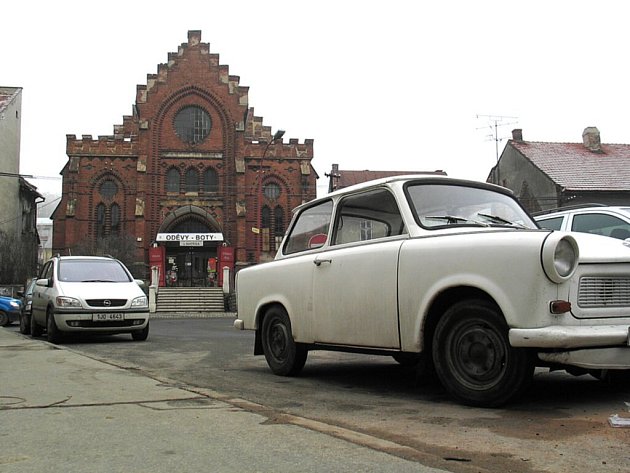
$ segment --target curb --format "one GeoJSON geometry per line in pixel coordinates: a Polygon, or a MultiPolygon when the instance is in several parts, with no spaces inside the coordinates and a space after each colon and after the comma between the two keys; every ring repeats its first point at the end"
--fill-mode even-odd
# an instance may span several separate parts
{"type": "Polygon", "coordinates": [[[150,319],[189,319],[212,318],[236,318],[237,314],[234,312],[166,312],[162,313],[156,312],[150,314],[150,319]]]}

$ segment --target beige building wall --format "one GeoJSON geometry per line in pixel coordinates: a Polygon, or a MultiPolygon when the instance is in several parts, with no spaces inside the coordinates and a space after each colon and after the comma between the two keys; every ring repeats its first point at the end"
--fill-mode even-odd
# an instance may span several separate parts
{"type": "Polygon", "coordinates": [[[0,87],[0,214],[0,230],[4,231],[9,237],[14,236],[18,238],[21,220],[21,212],[19,196],[19,178],[21,126],[21,112],[22,88],[16,87],[0,87]]]}

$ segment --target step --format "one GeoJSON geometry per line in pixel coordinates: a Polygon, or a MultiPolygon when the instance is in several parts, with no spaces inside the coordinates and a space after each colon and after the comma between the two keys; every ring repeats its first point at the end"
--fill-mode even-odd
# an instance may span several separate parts
{"type": "Polygon", "coordinates": [[[222,288],[206,288],[184,287],[178,287],[174,288],[159,288],[157,296],[156,312],[225,312],[225,307],[224,297],[222,288]]]}

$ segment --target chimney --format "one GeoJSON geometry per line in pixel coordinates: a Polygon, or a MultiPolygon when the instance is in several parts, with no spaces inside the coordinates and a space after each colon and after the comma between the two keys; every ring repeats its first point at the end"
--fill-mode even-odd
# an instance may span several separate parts
{"type": "Polygon", "coordinates": [[[522,129],[513,129],[512,132],[512,139],[515,141],[523,141],[523,138],[522,129]]]}
{"type": "Polygon", "coordinates": [[[584,129],[582,136],[584,146],[592,152],[602,152],[601,145],[600,137],[600,133],[597,127],[588,127],[584,129]]]}

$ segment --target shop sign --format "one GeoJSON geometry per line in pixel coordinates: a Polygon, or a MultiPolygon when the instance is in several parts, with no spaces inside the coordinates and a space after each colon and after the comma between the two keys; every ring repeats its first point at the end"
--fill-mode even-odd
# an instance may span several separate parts
{"type": "Polygon", "coordinates": [[[181,241],[179,242],[179,246],[183,246],[194,247],[192,246],[198,247],[202,247],[204,243],[202,242],[204,241],[198,241],[192,240],[194,241],[181,241]]]}
{"type": "MultiPolygon", "coordinates": [[[[223,241],[223,237],[222,233],[158,233],[155,241],[176,242],[199,242],[203,243],[205,241],[223,241]]],[[[199,246],[197,245],[188,245],[191,246],[199,246]]]]}

